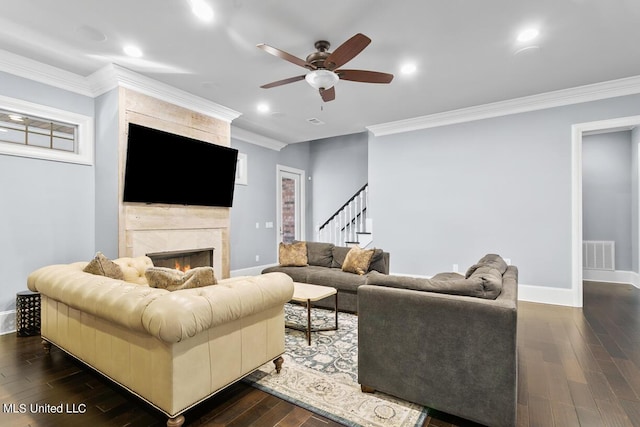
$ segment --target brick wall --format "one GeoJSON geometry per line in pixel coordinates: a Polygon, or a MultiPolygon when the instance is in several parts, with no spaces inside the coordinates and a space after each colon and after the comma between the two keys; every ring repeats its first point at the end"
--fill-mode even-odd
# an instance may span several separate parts
{"type": "Polygon", "coordinates": [[[295,222],[296,208],[295,204],[296,202],[295,179],[283,178],[282,181],[282,222],[283,242],[287,243],[292,242],[295,238],[295,222]]]}

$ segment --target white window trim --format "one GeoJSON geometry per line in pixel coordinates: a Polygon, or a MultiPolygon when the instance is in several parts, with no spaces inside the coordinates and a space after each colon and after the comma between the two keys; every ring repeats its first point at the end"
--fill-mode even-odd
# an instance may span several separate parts
{"type": "Polygon", "coordinates": [[[94,165],[94,119],[91,117],[51,107],[0,95],[0,108],[26,115],[32,115],[44,119],[76,125],[78,130],[77,137],[77,152],[68,152],[46,148],[5,142],[0,142],[0,154],[10,155],[86,165],[94,165]]]}

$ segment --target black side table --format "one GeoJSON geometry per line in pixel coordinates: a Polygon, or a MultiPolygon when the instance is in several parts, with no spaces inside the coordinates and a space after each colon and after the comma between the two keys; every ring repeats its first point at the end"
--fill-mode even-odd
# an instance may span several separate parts
{"type": "Polygon", "coordinates": [[[18,336],[29,336],[40,335],[41,327],[41,298],[40,293],[29,291],[22,291],[17,293],[16,302],[16,331],[18,336]]]}

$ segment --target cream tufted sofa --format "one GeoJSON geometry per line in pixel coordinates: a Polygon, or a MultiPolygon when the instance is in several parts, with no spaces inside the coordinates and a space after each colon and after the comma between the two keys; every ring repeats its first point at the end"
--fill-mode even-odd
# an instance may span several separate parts
{"type": "Polygon", "coordinates": [[[28,278],[28,288],[42,294],[42,337],[46,348],[53,344],[127,389],[169,416],[167,426],[178,426],[184,423],[183,412],[245,376],[272,359],[279,370],[284,350],[284,304],[292,298],[293,280],[282,273],[219,280],[217,285],[171,292],[149,287],[143,272],[153,264],[148,257],[114,259],[124,272],[125,281],[82,272],[87,262],[47,266],[34,271],[28,278]]]}

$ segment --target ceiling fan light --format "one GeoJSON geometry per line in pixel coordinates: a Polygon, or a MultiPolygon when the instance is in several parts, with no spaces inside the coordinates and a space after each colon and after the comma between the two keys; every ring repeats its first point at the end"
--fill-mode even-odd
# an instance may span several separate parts
{"type": "Polygon", "coordinates": [[[337,83],[339,79],[338,75],[332,71],[320,69],[312,71],[306,74],[305,79],[309,85],[316,89],[329,89],[337,83]]]}
{"type": "Polygon", "coordinates": [[[528,28],[519,33],[517,40],[520,42],[527,42],[532,40],[536,38],[539,34],[539,32],[537,28],[528,28]]]}

